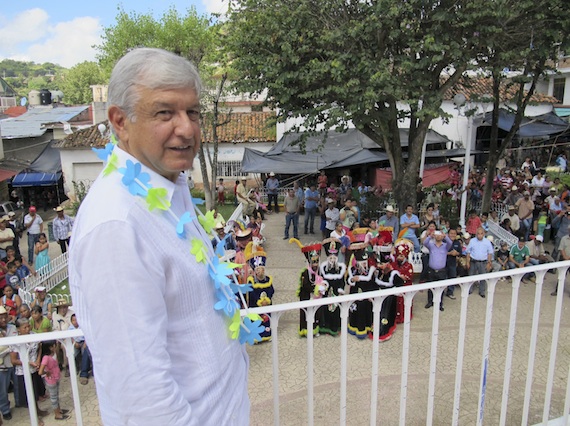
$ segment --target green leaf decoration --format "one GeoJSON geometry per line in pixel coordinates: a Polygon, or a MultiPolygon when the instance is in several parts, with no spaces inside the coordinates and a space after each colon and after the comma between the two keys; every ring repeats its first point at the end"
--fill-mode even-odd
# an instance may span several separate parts
{"type": "Polygon", "coordinates": [[[103,176],[106,176],[115,171],[118,169],[118,158],[115,152],[113,152],[109,157],[107,164],[103,171],[103,176]]]}
{"type": "Polygon", "coordinates": [[[168,193],[165,188],[150,188],[147,195],[146,200],[149,210],[152,211],[155,209],[164,210],[168,210],[172,204],[167,200],[168,193]]]}
{"type": "Polygon", "coordinates": [[[210,234],[215,225],[214,213],[212,210],[207,212],[204,216],[199,216],[198,219],[200,223],[204,229],[207,234],[210,234]]]}
{"type": "Polygon", "coordinates": [[[203,242],[197,238],[193,238],[191,242],[191,254],[193,254],[196,258],[197,262],[205,263],[206,259],[206,250],[203,242]]]}

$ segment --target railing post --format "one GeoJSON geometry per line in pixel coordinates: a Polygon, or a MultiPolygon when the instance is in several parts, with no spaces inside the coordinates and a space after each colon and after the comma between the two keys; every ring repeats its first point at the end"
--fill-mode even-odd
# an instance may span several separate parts
{"type": "Polygon", "coordinates": [[[38,417],[36,399],[30,369],[30,361],[28,351],[28,344],[24,343],[17,346],[20,361],[21,361],[24,372],[24,379],[26,390],[26,394],[27,400],[32,426],[38,426],[38,417]]]}
{"type": "Polygon", "coordinates": [[[274,406],[274,425],[278,426],[280,422],[279,405],[280,401],[279,394],[279,367],[278,344],[278,329],[281,312],[275,312],[270,315],[270,323],[272,347],[273,390],[274,406]]]}
{"type": "Polygon", "coordinates": [[[59,340],[65,348],[65,356],[67,356],[71,380],[70,380],[72,391],[74,408],[75,412],[76,424],[79,426],[83,425],[81,408],[78,385],[77,380],[77,369],[75,364],[74,349],[74,344],[72,338],[67,338],[59,340]]]}
{"type": "Polygon", "coordinates": [[[318,308],[312,307],[306,307],[307,331],[307,373],[308,375],[307,380],[308,394],[307,398],[308,410],[308,426],[313,426],[314,422],[314,339],[313,330],[315,319],[315,313],[318,308]]]}
{"type": "Polygon", "coordinates": [[[467,320],[467,312],[469,296],[469,292],[473,282],[460,285],[461,291],[461,300],[460,315],[459,330],[456,369],[453,407],[452,424],[453,426],[457,426],[459,423],[459,417],[462,379],[463,365],[465,346],[465,340],[467,320]]]}
{"type": "MultiPolygon", "coordinates": [[[[483,422],[484,413],[485,397],[487,382],[489,363],[491,327],[493,312],[494,294],[497,280],[495,279],[488,283],[487,284],[487,300],[485,329],[484,334],[483,348],[481,368],[481,376],[477,415],[477,425],[482,426],[483,422]]],[[[522,274],[512,276],[513,281],[517,280],[520,281],[522,274]]]]}
{"type": "Polygon", "coordinates": [[[410,335],[410,330],[411,312],[413,299],[417,292],[411,292],[403,294],[404,300],[404,327],[402,351],[402,366],[401,381],[400,404],[400,414],[399,425],[406,425],[406,409],[408,374],[409,363],[410,335]]]}
{"type": "Polygon", "coordinates": [[[427,410],[426,425],[431,426],[433,423],[435,388],[437,357],[437,350],[439,327],[439,316],[440,312],[439,308],[443,295],[444,287],[433,288],[433,305],[432,334],[430,361],[430,369],[428,391],[428,403],[427,410]]]}
{"type": "Polygon", "coordinates": [[[340,339],[341,343],[340,370],[340,425],[342,426],[346,425],[347,395],[347,362],[348,332],[347,334],[348,326],[349,309],[352,303],[353,302],[345,302],[340,304],[341,328],[340,339]]]}
{"type": "Polygon", "coordinates": [[[377,297],[372,300],[373,314],[373,328],[372,351],[372,360],[371,383],[371,392],[370,415],[370,425],[375,426],[377,423],[376,419],[377,415],[378,397],[378,380],[379,376],[378,372],[379,368],[379,341],[380,317],[381,307],[386,297],[377,297]]]}

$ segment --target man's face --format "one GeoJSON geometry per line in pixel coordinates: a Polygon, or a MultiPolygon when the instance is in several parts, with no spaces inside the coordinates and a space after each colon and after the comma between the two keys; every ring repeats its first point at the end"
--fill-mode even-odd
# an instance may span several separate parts
{"type": "Polygon", "coordinates": [[[180,171],[191,169],[194,158],[199,148],[201,138],[200,127],[200,109],[199,98],[193,88],[184,88],[173,90],[141,88],[137,89],[141,100],[136,104],[134,112],[136,117],[133,122],[128,119],[124,111],[113,105],[109,110],[109,117],[118,135],[120,141],[119,146],[155,172],[172,181],[176,180],[180,171]]]}
{"type": "Polygon", "coordinates": [[[450,229],[448,233],[448,237],[453,241],[456,239],[457,235],[457,234],[456,230],[452,229],[450,229]]]}
{"type": "Polygon", "coordinates": [[[386,211],[386,215],[389,220],[394,214],[392,211],[386,211]]]}
{"type": "Polygon", "coordinates": [[[409,205],[406,209],[406,214],[408,215],[412,215],[413,213],[413,208],[410,206],[409,205]]]}
{"type": "Polygon", "coordinates": [[[31,316],[31,314],[29,309],[23,306],[20,309],[20,315],[21,317],[29,319],[31,316]]]}
{"type": "Polygon", "coordinates": [[[0,328],[5,329],[6,329],[7,326],[8,316],[7,314],[0,314],[0,328]]]}
{"type": "Polygon", "coordinates": [[[483,229],[479,229],[476,231],[476,235],[478,240],[482,240],[483,239],[485,235],[485,231],[483,229]]]}

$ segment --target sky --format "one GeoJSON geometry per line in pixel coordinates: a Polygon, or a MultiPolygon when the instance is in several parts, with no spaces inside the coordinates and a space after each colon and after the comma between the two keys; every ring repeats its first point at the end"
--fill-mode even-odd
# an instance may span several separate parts
{"type": "Polygon", "coordinates": [[[152,13],[156,18],[160,18],[164,12],[173,5],[181,15],[190,7],[194,6],[199,14],[222,13],[227,9],[228,0],[120,0],[120,2],[105,0],[0,0],[0,60],[7,58],[24,61],[32,61],[37,63],[52,62],[68,68],[87,60],[95,60],[96,51],[91,46],[101,43],[102,28],[114,25],[119,5],[128,13],[133,12],[141,14],[152,13]]]}

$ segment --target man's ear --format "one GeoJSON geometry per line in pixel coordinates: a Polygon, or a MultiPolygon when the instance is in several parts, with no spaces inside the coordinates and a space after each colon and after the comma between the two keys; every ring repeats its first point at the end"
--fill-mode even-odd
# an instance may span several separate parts
{"type": "Polygon", "coordinates": [[[129,121],[125,112],[119,107],[113,104],[108,110],[108,118],[110,123],[113,128],[116,135],[120,142],[128,144],[128,129],[127,125],[128,121],[129,121]]]}

